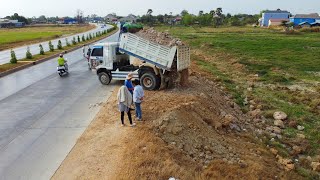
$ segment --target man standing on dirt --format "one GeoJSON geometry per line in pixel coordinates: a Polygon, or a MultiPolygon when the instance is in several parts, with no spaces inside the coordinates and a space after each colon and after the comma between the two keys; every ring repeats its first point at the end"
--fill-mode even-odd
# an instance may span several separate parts
{"type": "Polygon", "coordinates": [[[144,92],[142,86],[141,88],[140,83],[138,80],[134,80],[136,81],[133,81],[134,88],[133,95],[133,101],[135,104],[136,119],[139,121],[142,121],[142,115],[141,104],[143,100],[144,96],[144,92]]]}
{"type": "Polygon", "coordinates": [[[134,88],[132,82],[133,74],[131,73],[129,73],[126,78],[125,83],[125,85],[128,89],[132,96],[134,88]]]}

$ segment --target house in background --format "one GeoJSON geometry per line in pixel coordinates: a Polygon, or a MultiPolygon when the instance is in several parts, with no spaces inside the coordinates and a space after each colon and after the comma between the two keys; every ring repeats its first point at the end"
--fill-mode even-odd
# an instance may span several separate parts
{"type": "Polygon", "coordinates": [[[311,26],[312,25],[308,22],[301,22],[303,23],[299,23],[298,26],[298,27],[305,28],[310,28],[311,26]]]}
{"type": "Polygon", "coordinates": [[[0,20],[0,28],[17,28],[24,27],[25,25],[25,23],[24,22],[20,22],[17,20],[1,19],[0,20]]]}
{"type": "Polygon", "coordinates": [[[66,24],[77,24],[78,22],[76,19],[72,18],[64,18],[63,23],[66,24]]]}
{"type": "Polygon", "coordinates": [[[311,27],[319,27],[320,25],[320,21],[312,23],[310,23],[311,27]]]}
{"type": "Polygon", "coordinates": [[[260,21],[260,26],[268,27],[269,25],[269,21],[270,19],[274,20],[279,19],[283,20],[285,19],[289,21],[290,14],[291,13],[287,11],[283,11],[279,9],[278,9],[274,11],[269,11],[269,10],[263,13],[262,14],[262,18],[258,21],[260,21]]]}
{"type": "Polygon", "coordinates": [[[312,13],[310,14],[297,14],[294,16],[290,18],[290,22],[293,22],[295,26],[301,25],[300,24],[305,22],[309,23],[310,26],[311,23],[320,22],[320,17],[318,13],[312,13]]]}
{"type": "Polygon", "coordinates": [[[125,22],[136,23],[139,18],[136,16],[132,14],[130,14],[126,17],[124,17],[118,20],[121,22],[125,22]]]}
{"type": "Polygon", "coordinates": [[[106,22],[107,21],[109,23],[113,22],[117,22],[118,20],[117,16],[114,14],[109,14],[104,18],[106,22]]]}
{"type": "Polygon", "coordinates": [[[287,22],[285,23],[289,22],[289,19],[270,19],[268,25],[268,27],[273,26],[280,26],[284,23],[282,22],[287,22]]]}

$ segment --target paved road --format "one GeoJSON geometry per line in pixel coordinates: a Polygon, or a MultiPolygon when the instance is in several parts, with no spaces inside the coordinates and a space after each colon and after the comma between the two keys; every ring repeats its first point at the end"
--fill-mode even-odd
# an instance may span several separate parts
{"type": "MultiPolygon", "coordinates": [[[[115,84],[104,86],[100,84],[95,73],[88,70],[86,62],[82,57],[81,49],[65,55],[68,59],[70,70],[69,76],[60,78],[55,72],[57,61],[54,59],[7,76],[0,78],[0,87],[1,91],[0,102],[0,179],[8,179],[12,180],[19,179],[49,179],[60,165],[75,144],[77,140],[87,127],[101,107],[92,105],[106,101],[114,89],[115,84]]],[[[105,40],[111,41],[115,41],[119,35],[116,34],[105,40]]]]}
{"type": "MultiPolygon", "coordinates": [[[[98,25],[97,28],[94,29],[84,33],[75,34],[76,35],[74,35],[53,40],[52,41],[53,46],[54,44],[55,49],[57,48],[58,40],[61,40],[63,46],[66,46],[66,42],[65,39],[67,38],[70,43],[72,42],[73,37],[77,37],[79,34],[80,38],[81,38],[83,34],[86,36],[87,34],[91,33],[95,33],[99,31],[107,30],[107,29],[112,27],[111,25],[107,25],[107,27],[101,28],[102,27],[98,25]]],[[[33,55],[38,54],[39,54],[40,48],[39,49],[39,44],[42,44],[44,49],[44,51],[49,51],[48,41],[44,41],[46,42],[37,43],[32,45],[29,45],[30,51],[33,55]]],[[[10,52],[10,50],[3,50],[5,51],[0,51],[0,65],[3,64],[8,63],[11,57],[10,52]]],[[[26,57],[27,46],[21,46],[23,47],[14,48],[13,50],[15,51],[17,59],[22,59],[26,57]]]]}

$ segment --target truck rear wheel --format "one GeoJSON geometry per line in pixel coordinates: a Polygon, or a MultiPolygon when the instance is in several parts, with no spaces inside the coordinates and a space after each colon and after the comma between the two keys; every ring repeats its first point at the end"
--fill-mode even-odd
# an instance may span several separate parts
{"type": "Polygon", "coordinates": [[[149,90],[154,90],[158,89],[160,84],[159,77],[157,77],[154,73],[148,72],[147,72],[143,74],[140,79],[140,83],[144,89],[149,90]]]}
{"type": "Polygon", "coordinates": [[[104,85],[108,85],[109,84],[111,80],[110,75],[106,72],[100,72],[98,75],[100,82],[104,85]]]}

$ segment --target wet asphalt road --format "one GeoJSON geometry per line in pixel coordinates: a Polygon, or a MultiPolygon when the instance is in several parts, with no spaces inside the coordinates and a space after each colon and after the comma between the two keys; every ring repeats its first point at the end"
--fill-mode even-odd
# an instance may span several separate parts
{"type": "MultiPolygon", "coordinates": [[[[49,51],[48,41],[43,42],[30,45],[22,46],[21,47],[13,48],[13,49],[15,52],[17,59],[22,59],[26,57],[26,55],[27,47],[29,46],[30,50],[30,51],[33,55],[38,54],[39,54],[40,48],[39,49],[39,44],[42,44],[44,51],[49,51]]],[[[70,36],[57,39],[55,39],[51,41],[55,48],[56,49],[58,42],[58,40],[61,40],[62,45],[66,47],[66,43],[65,39],[67,38],[70,44],[72,41],[73,37],[75,37],[77,39],[78,34],[80,37],[81,38],[83,34],[86,36],[90,33],[94,33],[105,30],[111,27],[110,25],[107,25],[107,27],[101,28],[101,26],[100,25],[96,25],[98,26],[94,29],[87,32],[77,34],[70,36]]],[[[2,50],[4,51],[0,51],[0,65],[3,64],[7,63],[9,62],[11,57],[10,52],[10,50],[2,50]]]]}
{"type": "MultiPolygon", "coordinates": [[[[1,91],[0,96],[0,179],[49,179],[60,165],[94,117],[99,110],[101,106],[92,106],[106,101],[113,91],[116,83],[114,82],[107,86],[101,85],[94,71],[88,71],[86,62],[82,56],[82,49],[66,54],[69,63],[70,75],[61,78],[56,72],[57,60],[53,59],[10,75],[0,78],[0,87],[1,91]]],[[[116,41],[119,34],[116,34],[103,41],[116,41]]]]}

